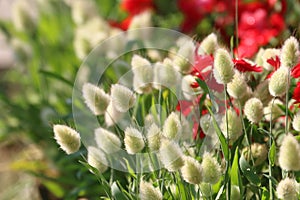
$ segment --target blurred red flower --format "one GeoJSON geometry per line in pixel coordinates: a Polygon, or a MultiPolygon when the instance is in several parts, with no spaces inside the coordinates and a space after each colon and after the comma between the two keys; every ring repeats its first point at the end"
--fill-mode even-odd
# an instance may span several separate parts
{"type": "Polygon", "coordinates": [[[264,69],[260,66],[256,66],[258,65],[251,63],[244,59],[233,59],[234,65],[237,70],[241,72],[251,72],[249,71],[256,72],[262,72],[263,70],[264,69]]]}
{"type": "Polygon", "coordinates": [[[154,5],[153,0],[123,0],[121,3],[121,9],[122,9],[127,12],[131,15],[136,15],[144,11],[149,9],[153,9],[154,7],[154,5]]]}
{"type": "Polygon", "coordinates": [[[295,89],[294,90],[292,98],[297,101],[294,103],[300,103],[300,82],[298,82],[295,89]]]}

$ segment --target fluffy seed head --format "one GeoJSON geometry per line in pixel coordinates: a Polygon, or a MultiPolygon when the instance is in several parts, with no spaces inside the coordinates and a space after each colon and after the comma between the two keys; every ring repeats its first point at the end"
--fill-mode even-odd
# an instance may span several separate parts
{"type": "Polygon", "coordinates": [[[271,112],[272,114],[272,120],[276,119],[282,115],[284,115],[284,113],[281,108],[280,110],[279,104],[280,105],[284,104],[278,99],[275,99],[273,106],[272,105],[272,100],[268,105],[268,106],[264,108],[264,113],[266,120],[270,121],[271,119],[271,112]]]}
{"type": "Polygon", "coordinates": [[[248,120],[252,123],[259,123],[263,116],[263,105],[261,101],[257,98],[254,97],[254,98],[249,99],[245,104],[244,108],[244,112],[248,120]]]}
{"type": "Polygon", "coordinates": [[[281,64],[282,66],[291,68],[295,66],[297,64],[299,57],[299,43],[295,37],[292,36],[287,39],[282,47],[281,52],[281,58],[280,56],[281,64]]]}
{"type": "Polygon", "coordinates": [[[221,168],[219,164],[216,159],[211,154],[205,153],[203,156],[202,166],[203,174],[203,181],[208,183],[213,184],[217,183],[221,176],[221,168]]]}
{"type": "Polygon", "coordinates": [[[299,131],[300,131],[300,111],[295,114],[297,115],[294,115],[294,118],[292,124],[294,130],[299,131]]]}
{"type": "Polygon", "coordinates": [[[159,127],[154,123],[149,127],[147,134],[147,136],[148,146],[151,151],[158,151],[160,147],[161,133],[161,131],[159,127]]]}
{"type": "Polygon", "coordinates": [[[153,84],[156,89],[166,88],[170,88],[177,84],[177,83],[179,80],[179,74],[175,69],[171,60],[169,59],[165,59],[163,63],[158,62],[154,64],[154,82],[153,84]]]}
{"type": "Polygon", "coordinates": [[[97,169],[101,173],[105,172],[107,169],[108,163],[105,154],[99,149],[91,146],[89,147],[88,148],[87,161],[89,165],[97,169]]]}
{"type": "Polygon", "coordinates": [[[178,139],[179,135],[180,137],[182,132],[182,127],[181,122],[178,115],[174,112],[172,112],[165,121],[164,124],[162,133],[163,135],[164,136],[169,139],[178,139]]]}
{"type": "Polygon", "coordinates": [[[201,92],[201,88],[199,86],[195,88],[194,89],[191,85],[196,82],[196,80],[194,76],[190,75],[186,75],[182,78],[181,87],[184,97],[188,100],[192,100],[198,97],[196,96],[201,92]]]}
{"type": "Polygon", "coordinates": [[[203,39],[198,50],[198,54],[200,54],[213,55],[216,50],[218,47],[218,43],[216,34],[212,33],[207,36],[207,37],[203,39]]]}
{"type": "Polygon", "coordinates": [[[230,96],[231,96],[236,99],[240,99],[241,98],[245,95],[246,91],[247,85],[246,83],[243,75],[237,71],[235,71],[234,77],[230,83],[228,83],[227,90],[230,96]]]}
{"type": "Polygon", "coordinates": [[[282,169],[289,171],[296,171],[300,170],[300,145],[297,140],[293,135],[289,134],[285,136],[282,142],[279,152],[279,164],[282,169]]]}
{"type": "Polygon", "coordinates": [[[262,164],[265,160],[267,158],[268,152],[267,148],[265,144],[256,143],[252,143],[254,144],[251,144],[251,154],[250,153],[250,149],[249,147],[245,147],[242,152],[243,152],[244,157],[249,161],[250,159],[250,155],[252,155],[252,156],[254,160],[254,165],[256,166],[262,164]]]}
{"type": "Polygon", "coordinates": [[[124,113],[120,112],[113,106],[111,100],[106,110],[105,115],[105,122],[107,126],[111,126],[115,124],[123,117],[124,113]]]}
{"type": "Polygon", "coordinates": [[[193,64],[194,60],[195,44],[191,41],[186,41],[182,43],[173,62],[177,70],[185,74],[189,73],[192,69],[192,62],[193,64]]]}
{"type": "Polygon", "coordinates": [[[139,187],[140,192],[139,197],[141,200],[161,200],[163,199],[162,194],[159,189],[160,188],[155,188],[151,183],[147,182],[146,182],[142,180],[140,183],[140,189],[139,187]]]}
{"type": "Polygon", "coordinates": [[[159,150],[159,157],[162,163],[167,170],[173,172],[171,171],[175,171],[181,168],[184,164],[183,154],[178,144],[172,141],[164,139],[164,140],[161,141],[161,146],[159,150]]]}
{"type": "Polygon", "coordinates": [[[71,10],[72,18],[76,25],[79,25],[84,23],[90,19],[96,16],[97,16],[97,10],[94,1],[88,0],[76,0],[71,2],[71,10]]]}
{"type": "Polygon", "coordinates": [[[191,184],[200,184],[202,180],[202,169],[201,165],[198,161],[191,157],[185,157],[185,163],[183,167],[181,168],[181,172],[183,179],[187,182],[191,184]]]}
{"type": "Polygon", "coordinates": [[[224,49],[220,48],[216,51],[215,55],[214,64],[214,68],[213,73],[215,78],[218,83],[222,84],[226,84],[230,82],[233,78],[234,74],[234,64],[230,55],[229,52],[224,49]]]}
{"type": "Polygon", "coordinates": [[[113,133],[105,129],[101,128],[97,128],[96,130],[95,128],[95,140],[99,148],[101,148],[105,153],[110,154],[114,153],[120,150],[121,148],[121,142],[119,138],[113,133]]]}
{"type": "Polygon", "coordinates": [[[60,146],[60,148],[68,154],[70,154],[74,153],[78,151],[81,145],[81,138],[78,132],[71,128],[65,125],[54,125],[53,128],[54,134],[54,138],[56,141],[60,146]]]}
{"type": "Polygon", "coordinates": [[[278,198],[282,199],[283,200],[296,200],[298,199],[299,191],[297,187],[297,183],[298,184],[295,179],[288,178],[284,178],[286,179],[281,180],[278,185],[276,190],[278,198]]]}
{"type": "Polygon", "coordinates": [[[264,80],[266,81],[262,81],[256,88],[254,92],[254,96],[261,100],[264,106],[267,106],[268,104],[272,99],[273,98],[270,93],[268,88],[269,86],[269,80],[264,80]]]}
{"type": "Polygon", "coordinates": [[[269,91],[271,95],[275,97],[276,96],[280,96],[285,94],[286,92],[286,85],[288,81],[288,68],[284,67],[280,67],[277,71],[276,70],[270,79],[269,84],[269,91]]]}
{"type": "Polygon", "coordinates": [[[230,109],[229,109],[227,113],[227,119],[228,123],[226,126],[226,115],[223,116],[221,125],[221,129],[225,136],[228,137],[229,137],[230,142],[232,142],[232,143],[238,139],[241,136],[242,132],[242,123],[239,117],[234,110],[230,109]],[[228,130],[227,128],[228,126],[228,130]]]}
{"type": "Polygon", "coordinates": [[[139,152],[143,149],[145,145],[144,142],[143,137],[140,131],[132,127],[127,127],[125,130],[125,135],[124,140],[126,151],[130,154],[135,154],[139,152]]]}
{"type": "Polygon", "coordinates": [[[130,108],[134,106],[136,99],[135,95],[134,94],[131,90],[124,86],[119,84],[113,84],[111,88],[111,96],[112,104],[115,108],[117,110],[120,112],[127,112],[130,108]]]}
{"type": "Polygon", "coordinates": [[[153,68],[150,62],[146,59],[138,55],[134,55],[131,62],[133,73],[133,82],[134,90],[139,93],[141,94],[150,92],[152,88],[153,76],[153,68]]]}
{"type": "Polygon", "coordinates": [[[105,93],[105,91],[97,86],[90,83],[85,83],[83,86],[82,91],[83,97],[87,106],[93,113],[93,114],[98,115],[104,114],[108,105],[110,101],[110,97],[109,95],[105,93]]]}

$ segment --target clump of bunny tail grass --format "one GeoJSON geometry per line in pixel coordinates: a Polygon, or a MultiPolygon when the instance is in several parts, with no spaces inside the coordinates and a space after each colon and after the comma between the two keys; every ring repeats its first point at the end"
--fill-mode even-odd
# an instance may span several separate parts
{"type": "Polygon", "coordinates": [[[186,75],[182,78],[181,87],[184,97],[188,100],[194,100],[199,94],[202,90],[201,91],[201,87],[193,87],[192,84],[194,84],[196,81],[195,77],[191,75],[186,75]]]}
{"type": "Polygon", "coordinates": [[[104,114],[107,108],[110,101],[110,96],[107,94],[105,92],[102,88],[100,88],[97,86],[90,83],[85,83],[82,88],[82,91],[83,97],[87,106],[93,113],[93,114],[98,115],[104,114]]]}
{"type": "Polygon", "coordinates": [[[169,139],[178,139],[179,137],[182,133],[182,127],[181,122],[178,115],[174,112],[172,112],[165,121],[164,124],[162,133],[163,135],[164,136],[169,139]]]}
{"type": "Polygon", "coordinates": [[[221,167],[217,160],[211,154],[207,153],[206,152],[203,156],[202,165],[201,163],[202,167],[203,177],[203,181],[207,183],[214,184],[218,182],[222,174],[221,173],[221,167]]]}
{"type": "Polygon", "coordinates": [[[213,55],[218,47],[218,42],[217,37],[215,33],[212,33],[210,34],[202,40],[201,44],[200,45],[198,50],[198,54],[200,54],[213,55]]]}
{"type": "Polygon", "coordinates": [[[74,153],[78,151],[81,145],[81,138],[79,133],[73,129],[65,125],[60,125],[58,124],[53,126],[54,136],[54,138],[56,141],[60,146],[60,148],[68,154],[70,154],[74,153]]]}
{"type": "Polygon", "coordinates": [[[276,190],[278,198],[282,199],[283,200],[298,200],[299,190],[297,186],[298,184],[295,179],[288,178],[284,178],[286,179],[281,180],[278,185],[276,190]]]}
{"type": "Polygon", "coordinates": [[[243,75],[237,71],[235,71],[234,77],[230,83],[228,83],[227,90],[230,96],[231,96],[236,99],[240,99],[244,96],[246,92],[247,84],[243,75]]]}
{"type": "Polygon", "coordinates": [[[89,165],[95,168],[101,173],[105,172],[107,170],[108,162],[105,155],[100,149],[91,146],[87,148],[88,153],[87,154],[87,161],[89,165]]]}
{"type": "Polygon", "coordinates": [[[161,140],[161,146],[159,150],[159,157],[164,167],[170,172],[178,170],[184,165],[183,153],[178,144],[173,141],[167,140],[168,139],[165,139],[161,140]]]}
{"type": "Polygon", "coordinates": [[[124,140],[126,151],[130,154],[135,154],[139,152],[143,149],[145,145],[142,134],[140,131],[132,127],[127,127],[124,132],[125,132],[125,136],[124,140]]]}
{"type": "Polygon", "coordinates": [[[118,136],[117,136],[113,133],[105,129],[100,127],[100,128],[95,129],[94,136],[95,134],[95,140],[98,147],[102,149],[105,153],[110,154],[114,153],[120,150],[121,148],[121,142],[118,136]]]}
{"type": "Polygon", "coordinates": [[[300,170],[300,145],[297,140],[292,134],[289,134],[285,136],[280,147],[279,154],[279,164],[282,169],[289,171],[296,171],[300,170]]]}
{"type": "Polygon", "coordinates": [[[108,106],[104,116],[105,122],[107,126],[111,126],[115,124],[123,117],[124,113],[117,110],[112,104],[112,102],[110,102],[108,106]]]}
{"type": "Polygon", "coordinates": [[[191,41],[186,41],[185,43],[181,44],[180,49],[179,49],[175,58],[173,62],[175,66],[174,67],[179,71],[185,74],[191,72],[192,68],[192,64],[194,61],[195,46],[193,42],[191,41]]]}
{"type": "Polygon", "coordinates": [[[228,51],[224,49],[221,48],[217,50],[215,54],[214,64],[214,68],[213,73],[216,80],[219,84],[225,84],[229,83],[233,79],[234,73],[234,64],[230,55],[228,51]]]}
{"type": "Polygon", "coordinates": [[[294,67],[297,63],[299,58],[299,43],[295,37],[291,36],[285,41],[283,46],[282,47],[281,52],[281,56],[280,58],[281,62],[281,66],[287,67],[290,68],[294,67]]]}
{"type": "Polygon", "coordinates": [[[142,180],[140,183],[139,191],[140,190],[139,196],[140,200],[161,200],[163,199],[162,194],[159,189],[154,187],[153,184],[150,183],[142,180]]]}
{"type": "Polygon", "coordinates": [[[120,112],[127,112],[130,108],[134,106],[136,99],[135,94],[128,88],[122,85],[118,84],[114,84],[111,88],[111,98],[112,104],[115,108],[117,110],[120,112]]]}
{"type": "Polygon", "coordinates": [[[266,159],[268,155],[268,150],[266,145],[264,144],[256,143],[252,143],[251,146],[251,148],[249,146],[245,147],[242,151],[243,154],[245,158],[249,161],[250,161],[250,157],[251,155],[254,161],[254,165],[257,166],[263,163],[266,159]],[[251,150],[251,152],[250,153],[250,148],[251,150]]]}
{"type": "Polygon", "coordinates": [[[225,116],[222,118],[221,129],[224,134],[230,141],[232,143],[238,139],[241,136],[242,132],[242,123],[240,119],[240,118],[234,110],[230,109],[227,112],[227,122],[225,116]]]}
{"type": "Polygon", "coordinates": [[[287,87],[286,87],[288,83],[288,68],[284,67],[280,67],[277,71],[276,70],[270,79],[269,84],[269,91],[272,96],[275,97],[284,95],[286,92],[287,87]]]}
{"type": "Polygon", "coordinates": [[[161,135],[161,131],[159,127],[154,123],[148,128],[147,135],[148,146],[151,151],[158,151],[160,147],[161,135]]]}
{"type": "Polygon", "coordinates": [[[248,120],[252,123],[259,123],[263,116],[263,105],[261,101],[257,98],[254,97],[254,98],[249,99],[245,104],[244,108],[244,112],[248,120]]]}
{"type": "Polygon", "coordinates": [[[197,160],[192,157],[185,157],[184,162],[185,160],[185,163],[181,169],[181,173],[184,180],[189,183],[192,184],[200,184],[202,180],[202,169],[201,165],[197,160]]]}

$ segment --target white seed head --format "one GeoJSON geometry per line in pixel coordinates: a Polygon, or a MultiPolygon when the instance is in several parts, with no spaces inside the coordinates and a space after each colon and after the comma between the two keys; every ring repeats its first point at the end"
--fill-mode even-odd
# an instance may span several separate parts
{"type": "Polygon", "coordinates": [[[174,112],[172,112],[165,121],[164,124],[162,133],[163,135],[164,136],[169,139],[177,139],[181,136],[182,132],[182,127],[180,119],[178,115],[174,112]]]}
{"type": "Polygon", "coordinates": [[[101,173],[105,172],[107,170],[108,162],[104,153],[99,149],[91,146],[87,148],[88,152],[87,157],[87,161],[89,165],[97,169],[101,173]]]}
{"type": "Polygon", "coordinates": [[[181,172],[183,179],[187,182],[191,184],[200,184],[202,180],[202,168],[200,163],[195,159],[191,157],[185,157],[184,162],[185,160],[185,162],[182,168],[181,167],[181,172]]]}
{"type": "Polygon", "coordinates": [[[269,86],[269,80],[266,80],[259,83],[254,92],[254,96],[261,100],[264,106],[267,106],[272,99],[273,98],[270,93],[268,88],[269,86]]]}
{"type": "Polygon", "coordinates": [[[97,16],[97,7],[94,2],[95,1],[87,0],[76,0],[71,2],[71,10],[72,18],[76,25],[78,25],[82,24],[86,22],[90,19],[96,16],[97,16]]]}
{"type": "Polygon", "coordinates": [[[267,107],[264,107],[264,113],[266,120],[270,121],[271,119],[271,112],[272,114],[272,120],[276,119],[281,116],[285,114],[284,113],[281,108],[280,110],[279,104],[280,105],[284,105],[283,104],[279,99],[275,99],[273,106],[272,105],[272,101],[269,103],[267,107]]]}
{"type": "Polygon", "coordinates": [[[198,54],[200,55],[204,54],[209,55],[213,55],[218,47],[218,43],[216,34],[214,33],[212,33],[207,36],[207,37],[203,39],[198,49],[198,54]]]}
{"type": "Polygon", "coordinates": [[[174,66],[178,71],[183,73],[186,74],[192,71],[192,63],[194,63],[194,60],[195,46],[192,40],[184,40],[186,41],[181,44],[176,56],[174,59],[173,64],[174,62],[174,66]]]}
{"type": "Polygon", "coordinates": [[[97,86],[90,83],[85,83],[83,86],[82,91],[83,97],[87,106],[93,113],[93,114],[98,115],[104,114],[107,108],[110,101],[110,96],[107,94],[105,92],[102,88],[100,88],[97,86]]]}
{"type": "Polygon", "coordinates": [[[12,12],[11,10],[12,16],[12,20],[13,24],[18,31],[22,31],[31,30],[35,28],[37,24],[38,18],[38,11],[37,6],[34,1],[29,2],[22,0],[16,0],[18,1],[14,1],[12,5],[12,12]]]}
{"type": "Polygon", "coordinates": [[[279,58],[280,54],[280,49],[271,48],[267,48],[269,49],[266,49],[262,55],[262,65],[266,70],[270,71],[274,70],[274,67],[268,63],[268,60],[272,58],[275,59],[277,55],[279,58]]]}
{"type": "Polygon", "coordinates": [[[254,158],[254,165],[257,166],[261,164],[266,160],[268,153],[267,146],[264,144],[257,143],[253,143],[252,145],[251,143],[251,153],[250,155],[250,150],[249,146],[244,148],[242,152],[243,152],[244,157],[249,161],[250,161],[250,156],[252,155],[253,160],[254,158]]]}
{"type": "Polygon", "coordinates": [[[134,90],[138,93],[142,94],[143,93],[149,93],[152,89],[153,76],[154,76],[153,68],[150,62],[146,59],[138,55],[134,55],[131,62],[133,73],[133,82],[134,90]]]}
{"type": "MultiPolygon", "coordinates": [[[[151,17],[152,19],[152,15],[151,11],[145,11],[141,13],[134,16],[130,23],[129,30],[134,29],[147,27],[151,27],[152,26],[152,22],[151,17]]],[[[135,35],[132,35],[130,32],[129,37],[129,38],[134,39],[134,38],[136,39],[135,35]]]]}
{"type": "Polygon", "coordinates": [[[178,144],[173,141],[168,140],[164,139],[165,140],[161,140],[161,146],[159,150],[159,157],[163,165],[167,170],[172,172],[173,171],[179,170],[184,164],[183,154],[178,144]]]}
{"type": "Polygon", "coordinates": [[[263,116],[263,105],[261,101],[257,98],[254,97],[254,98],[249,99],[245,104],[244,108],[244,112],[248,120],[252,123],[259,123],[263,116]]]}
{"type": "Polygon", "coordinates": [[[230,55],[228,51],[224,49],[220,48],[216,51],[215,55],[214,64],[214,68],[213,73],[216,80],[219,84],[225,84],[229,83],[233,79],[234,73],[234,64],[230,55]]]}
{"type": "Polygon", "coordinates": [[[225,113],[222,119],[221,128],[221,129],[225,136],[229,138],[230,142],[232,143],[238,139],[241,136],[242,132],[242,123],[240,118],[234,110],[230,109],[227,112],[227,126],[226,123],[226,117],[225,113]]]}
{"type": "Polygon", "coordinates": [[[139,152],[144,148],[145,144],[143,138],[143,137],[140,131],[135,128],[131,127],[127,127],[124,132],[125,132],[124,142],[125,144],[126,151],[130,154],[135,154],[139,152]]]}
{"type": "Polygon", "coordinates": [[[194,76],[190,75],[186,75],[182,78],[181,87],[184,97],[188,100],[192,100],[196,99],[198,95],[199,95],[202,90],[201,91],[201,87],[194,88],[190,85],[196,82],[196,80],[194,76]]]}
{"type": "Polygon", "coordinates": [[[58,124],[53,126],[54,136],[54,138],[56,141],[60,146],[60,148],[68,154],[70,154],[74,153],[78,151],[81,145],[81,138],[79,133],[73,129],[65,125],[58,125],[58,124]]]}
{"type": "Polygon", "coordinates": [[[284,178],[286,179],[281,180],[278,185],[276,190],[278,198],[282,199],[283,200],[298,200],[299,190],[297,187],[298,184],[295,179],[288,178],[284,178]]]}
{"type": "Polygon", "coordinates": [[[282,169],[289,171],[296,171],[300,170],[300,145],[297,140],[293,135],[289,134],[285,136],[280,147],[279,154],[279,164],[282,169]]]}
{"type": "Polygon", "coordinates": [[[120,112],[113,106],[111,100],[110,103],[109,103],[105,113],[105,122],[107,126],[111,126],[115,124],[121,120],[119,119],[123,119],[122,118],[124,114],[125,113],[120,112]]]}
{"type": "Polygon", "coordinates": [[[171,60],[169,59],[165,59],[163,63],[158,62],[154,64],[154,80],[153,84],[156,89],[166,88],[170,88],[175,86],[180,79],[180,75],[179,74],[172,65],[173,65],[171,60]]]}
{"type": "Polygon", "coordinates": [[[101,128],[97,128],[94,133],[95,135],[95,139],[96,143],[100,149],[102,149],[105,153],[110,154],[114,153],[120,150],[121,148],[121,142],[119,138],[113,133],[105,129],[101,128]]]}
{"type": "Polygon", "coordinates": [[[199,187],[200,187],[201,193],[203,196],[203,197],[210,198],[213,193],[212,189],[212,185],[210,183],[202,182],[199,187]]]}
{"type": "Polygon", "coordinates": [[[130,108],[134,106],[136,99],[135,95],[131,90],[124,86],[119,84],[113,84],[111,88],[111,98],[112,104],[117,111],[122,112],[127,112],[130,108]]]}
{"type": "Polygon", "coordinates": [[[245,83],[245,79],[243,75],[237,71],[236,70],[233,78],[232,81],[228,83],[227,90],[230,96],[231,96],[236,99],[240,99],[245,95],[247,87],[248,87],[246,81],[245,83]]]}
{"type": "Polygon", "coordinates": [[[263,55],[265,50],[262,48],[261,47],[255,57],[255,61],[254,61],[256,65],[261,66],[263,66],[263,55]]]}
{"type": "Polygon", "coordinates": [[[203,156],[202,167],[203,177],[203,181],[207,183],[214,184],[218,182],[222,174],[221,173],[221,167],[217,160],[211,154],[207,153],[206,152],[203,156]]]}
{"type": "Polygon", "coordinates": [[[151,151],[158,151],[160,147],[161,137],[161,131],[159,127],[154,123],[148,128],[147,136],[148,146],[151,151]]]}
{"type": "Polygon", "coordinates": [[[146,182],[142,180],[140,183],[140,187],[139,188],[140,192],[139,196],[140,200],[161,200],[163,199],[162,194],[159,189],[160,188],[155,188],[152,183],[146,182]]]}
{"type": "Polygon", "coordinates": [[[299,131],[300,131],[300,111],[298,112],[294,115],[294,116],[292,124],[294,130],[299,131]]]}
{"type": "Polygon", "coordinates": [[[281,52],[281,56],[280,58],[281,62],[281,66],[292,68],[293,67],[297,64],[299,57],[299,43],[295,37],[291,36],[285,41],[283,46],[282,47],[281,52]]]}
{"type": "Polygon", "coordinates": [[[284,67],[280,67],[277,71],[276,70],[270,79],[269,84],[269,91],[271,95],[275,97],[278,96],[284,95],[286,92],[286,86],[288,82],[288,68],[284,67]]]}

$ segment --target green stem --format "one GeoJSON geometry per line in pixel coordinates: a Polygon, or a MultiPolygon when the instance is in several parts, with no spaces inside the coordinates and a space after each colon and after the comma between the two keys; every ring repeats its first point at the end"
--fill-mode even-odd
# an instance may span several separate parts
{"type": "Polygon", "coordinates": [[[229,141],[230,143],[229,139],[228,124],[228,117],[227,100],[227,84],[224,84],[225,101],[224,105],[225,107],[225,113],[226,127],[226,131],[227,135],[226,139],[228,154],[227,160],[227,164],[226,173],[228,177],[228,181],[225,183],[227,187],[226,192],[226,199],[229,200],[230,200],[230,194],[231,190],[230,185],[230,174],[229,174],[231,166],[229,165],[231,165],[230,160],[230,154],[229,141]]]}
{"type": "MultiPolygon", "coordinates": [[[[271,158],[269,154],[268,158],[269,166],[269,187],[270,195],[270,199],[271,199],[275,198],[273,196],[273,190],[271,176],[272,178],[272,171],[271,158]]],[[[272,146],[272,114],[274,103],[276,98],[275,96],[272,100],[271,106],[270,117],[270,125],[269,142],[269,150],[272,146]]]]}
{"type": "Polygon", "coordinates": [[[289,127],[288,120],[288,108],[289,94],[290,78],[290,67],[288,70],[288,76],[286,88],[286,98],[285,105],[286,103],[285,107],[286,105],[285,116],[285,133],[287,136],[289,128],[288,125],[289,127]]]}

